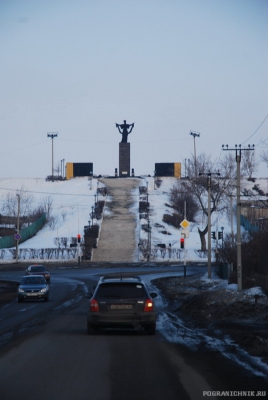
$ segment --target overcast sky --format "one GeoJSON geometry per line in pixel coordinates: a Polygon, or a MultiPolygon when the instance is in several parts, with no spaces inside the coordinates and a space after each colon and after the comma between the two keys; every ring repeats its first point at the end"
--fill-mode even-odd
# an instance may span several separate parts
{"type": "MultiPolygon", "coordinates": [[[[268,1],[264,0],[0,0],[0,124],[1,128],[0,177],[45,177],[51,174],[51,140],[47,136],[47,132],[58,132],[58,137],[54,139],[54,165],[60,164],[63,158],[67,162],[93,162],[95,174],[114,174],[114,169],[118,167],[120,135],[114,123],[136,123],[128,138],[131,144],[131,168],[135,168],[135,174],[153,174],[155,162],[182,162],[194,153],[194,141],[189,131],[200,132],[200,137],[196,138],[197,153],[204,152],[216,159],[223,156],[222,144],[246,146],[255,143],[257,156],[268,147],[268,1]]],[[[268,170],[262,162],[256,175],[268,178],[268,170]]]]}

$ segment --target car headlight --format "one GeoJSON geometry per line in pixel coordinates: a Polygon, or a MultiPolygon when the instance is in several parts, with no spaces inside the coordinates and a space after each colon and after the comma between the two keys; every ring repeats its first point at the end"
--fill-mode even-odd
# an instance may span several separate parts
{"type": "Polygon", "coordinates": [[[41,293],[45,293],[47,290],[47,288],[43,288],[40,290],[41,293]]]}
{"type": "Polygon", "coordinates": [[[24,290],[21,288],[19,288],[18,291],[20,293],[24,293],[24,290]]]}

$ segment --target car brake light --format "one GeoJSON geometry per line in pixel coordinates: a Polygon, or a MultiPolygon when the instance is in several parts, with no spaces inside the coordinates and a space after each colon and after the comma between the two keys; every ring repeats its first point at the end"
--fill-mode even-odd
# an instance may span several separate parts
{"type": "Polygon", "coordinates": [[[151,299],[147,299],[144,306],[144,312],[148,312],[153,311],[153,301],[151,299]]]}
{"type": "Polygon", "coordinates": [[[96,299],[92,299],[91,301],[90,299],[90,311],[93,312],[99,312],[99,308],[98,303],[96,299]]]}

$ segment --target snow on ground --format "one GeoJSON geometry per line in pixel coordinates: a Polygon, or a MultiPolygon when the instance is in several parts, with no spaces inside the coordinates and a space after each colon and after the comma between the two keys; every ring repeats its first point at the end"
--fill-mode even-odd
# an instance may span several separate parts
{"type": "MultiPolygon", "coordinates": [[[[170,190],[176,183],[177,179],[170,177],[161,177],[161,184],[159,188],[155,186],[153,177],[145,177],[139,186],[146,186],[148,181],[148,200],[150,204],[150,224],[152,228],[151,239],[152,247],[160,243],[166,245],[167,249],[171,243],[171,249],[179,248],[182,229],[178,229],[168,224],[164,223],[162,219],[164,214],[172,214],[173,210],[165,204],[170,204],[169,196],[170,190]],[[156,224],[159,224],[157,228],[156,224]]],[[[186,256],[186,261],[203,262],[207,262],[207,258],[201,259],[198,252],[201,247],[200,239],[198,231],[198,227],[202,230],[207,226],[207,217],[200,213],[198,214],[195,222],[190,222],[189,231],[189,237],[185,240],[186,256]]],[[[211,220],[212,224],[211,231],[221,232],[223,227],[223,235],[231,233],[231,226],[230,217],[226,214],[221,214],[214,212],[211,216],[211,220]]],[[[242,180],[241,188],[251,188],[256,184],[264,193],[268,193],[268,178],[258,178],[254,183],[246,180],[242,180]]],[[[158,250],[157,257],[151,259],[158,260],[173,261],[179,257],[174,252],[170,258],[167,250],[164,259],[158,250]]],[[[140,239],[148,239],[148,233],[141,229],[142,224],[148,225],[147,219],[141,219],[139,222],[140,239]]],[[[236,218],[235,209],[233,209],[233,220],[234,232],[236,232],[236,218]]],[[[221,241],[212,241],[212,251],[216,244],[220,247],[221,241]]],[[[181,261],[185,260],[183,251],[179,255],[181,261]]],[[[214,256],[214,252],[212,252],[212,261],[215,261],[214,256]]],[[[241,234],[245,231],[241,226],[241,234]]],[[[186,206],[186,220],[187,218],[187,204],[186,206]]],[[[144,201],[146,196],[144,194],[144,201]]],[[[206,239],[207,242],[207,234],[206,239]]]]}
{"type": "MultiPolygon", "coordinates": [[[[0,179],[0,213],[4,203],[7,193],[16,193],[22,189],[27,194],[33,196],[34,202],[34,207],[36,207],[48,198],[52,198],[52,215],[55,219],[55,227],[46,225],[35,237],[19,245],[20,248],[52,248],[56,246],[53,240],[57,237],[76,237],[79,232],[83,236],[83,229],[91,219],[90,214],[96,198],[96,189],[104,185],[96,179],[89,180],[86,176],[82,178],[76,178],[66,181],[47,181],[41,178],[17,179],[0,179]]],[[[163,222],[163,215],[172,213],[172,209],[168,207],[170,190],[176,182],[178,178],[162,177],[160,187],[155,186],[154,177],[145,177],[140,180],[140,186],[148,186],[148,199],[150,206],[151,243],[153,248],[160,243],[173,250],[180,248],[181,229],[176,228],[163,222]]],[[[190,222],[189,235],[185,242],[186,254],[186,261],[207,262],[206,258],[201,259],[197,251],[201,248],[198,227],[203,230],[207,223],[207,218],[200,214],[195,222],[190,222]]],[[[138,188],[132,192],[134,201],[130,211],[135,213],[137,222],[136,235],[137,245],[141,239],[148,240],[148,232],[142,229],[143,224],[148,226],[148,219],[139,219],[138,204],[140,197],[138,188]]],[[[231,232],[230,217],[226,215],[219,215],[216,211],[212,216],[212,231],[221,231],[222,226],[225,234],[231,232]]],[[[184,251],[172,252],[171,257],[168,251],[164,254],[159,251],[150,257],[153,261],[184,261],[184,251]]],[[[242,185],[251,189],[253,185],[258,185],[266,194],[268,190],[268,178],[259,178],[254,183],[243,180],[242,185]]],[[[13,257],[6,251],[5,260],[13,257]]],[[[109,208],[105,208],[104,215],[109,215],[109,208]]],[[[236,228],[235,212],[233,223],[236,228]]],[[[143,194],[143,198],[146,202],[147,196],[143,194]]],[[[212,250],[216,242],[212,241],[212,250]]],[[[102,196],[98,195],[98,199],[103,200],[102,196]]],[[[94,224],[102,222],[94,220],[94,224]]],[[[110,200],[108,195],[107,204],[110,200]]],[[[135,258],[138,260],[138,253],[135,258]]]]}
{"type": "MultiPolygon", "coordinates": [[[[51,215],[55,221],[54,225],[47,224],[38,232],[36,236],[18,245],[20,249],[27,248],[57,248],[53,240],[57,237],[67,237],[70,241],[72,237],[77,237],[77,233],[83,235],[84,228],[91,219],[90,214],[96,198],[96,193],[97,187],[103,187],[101,182],[97,183],[97,179],[90,180],[85,177],[62,181],[57,181],[51,182],[41,178],[21,179],[0,179],[0,204],[1,210],[5,201],[7,194],[19,193],[23,191],[24,195],[33,197],[33,209],[45,202],[46,204],[48,198],[52,199],[52,206],[51,215]]],[[[6,252],[4,261],[13,259],[11,253],[6,252]]],[[[99,195],[98,195],[99,201],[105,198],[99,195]]],[[[101,222],[95,219],[94,224],[101,222]]]]}

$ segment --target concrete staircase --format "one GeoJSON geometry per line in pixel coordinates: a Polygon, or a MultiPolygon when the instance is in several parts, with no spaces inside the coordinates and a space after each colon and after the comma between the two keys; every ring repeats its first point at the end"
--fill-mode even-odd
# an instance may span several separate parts
{"type": "Polygon", "coordinates": [[[112,201],[106,203],[106,209],[108,208],[109,214],[104,212],[104,215],[98,244],[98,248],[93,250],[93,255],[92,262],[132,262],[136,260],[138,252],[138,244],[136,240],[136,216],[130,209],[135,202],[138,210],[138,205],[139,197],[136,198],[132,196],[132,191],[139,186],[140,180],[133,178],[120,178],[116,179],[100,179],[108,188],[108,195],[112,201]]]}

